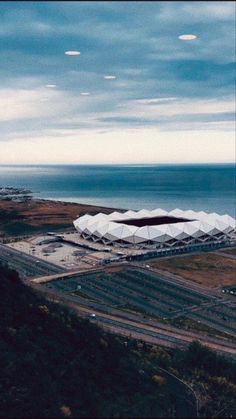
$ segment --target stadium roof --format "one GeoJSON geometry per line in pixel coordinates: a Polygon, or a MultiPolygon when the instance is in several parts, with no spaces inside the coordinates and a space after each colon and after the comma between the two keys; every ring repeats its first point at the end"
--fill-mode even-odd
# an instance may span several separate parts
{"type": "Polygon", "coordinates": [[[215,213],[207,213],[203,211],[197,212],[190,210],[185,211],[178,209],[168,212],[159,208],[151,211],[145,209],[138,211],[127,211],[123,213],[116,211],[108,215],[101,213],[92,216],[87,214],[75,220],[74,225],[77,231],[85,237],[112,243],[113,242],[133,244],[151,244],[176,243],[193,239],[201,242],[211,238],[219,239],[228,235],[234,231],[236,222],[232,217],[226,214],[222,215],[215,213]]]}

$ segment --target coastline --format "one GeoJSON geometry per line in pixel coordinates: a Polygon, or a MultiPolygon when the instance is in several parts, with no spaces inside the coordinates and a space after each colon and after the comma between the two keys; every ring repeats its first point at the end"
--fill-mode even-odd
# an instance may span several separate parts
{"type": "Polygon", "coordinates": [[[36,199],[32,197],[3,198],[0,199],[0,241],[7,237],[16,237],[29,235],[33,234],[44,233],[51,230],[56,231],[69,231],[73,229],[73,221],[80,216],[86,213],[93,215],[100,212],[108,214],[117,209],[114,208],[75,203],[45,199],[36,199]]]}
{"type": "Polygon", "coordinates": [[[234,194],[235,188],[235,175],[233,165],[173,165],[168,166],[132,165],[88,165],[84,166],[78,165],[73,166],[69,165],[19,166],[0,167],[1,185],[6,187],[25,188],[32,190],[32,199],[42,199],[76,203],[85,205],[138,210],[145,209],[149,210],[160,208],[169,211],[179,208],[184,210],[205,211],[211,213],[215,212],[221,215],[228,214],[235,217],[235,209],[234,194]]]}

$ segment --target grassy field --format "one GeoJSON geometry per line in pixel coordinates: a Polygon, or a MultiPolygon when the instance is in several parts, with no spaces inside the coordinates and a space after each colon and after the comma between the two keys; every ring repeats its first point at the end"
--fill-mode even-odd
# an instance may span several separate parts
{"type": "Polygon", "coordinates": [[[159,269],[179,276],[183,278],[211,288],[221,287],[227,285],[232,285],[236,283],[235,273],[236,271],[236,261],[226,257],[217,255],[213,253],[203,253],[205,254],[191,255],[180,257],[170,258],[162,260],[150,261],[149,265],[153,268],[159,269]]]}

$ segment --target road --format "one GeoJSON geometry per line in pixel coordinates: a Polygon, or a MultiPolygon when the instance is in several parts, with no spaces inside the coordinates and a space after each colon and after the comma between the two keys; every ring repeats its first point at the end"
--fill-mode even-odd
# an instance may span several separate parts
{"type": "MultiPolygon", "coordinates": [[[[152,326],[153,321],[147,321],[147,329],[145,322],[140,325],[140,318],[141,317],[111,309],[112,312],[116,312],[116,316],[106,314],[91,307],[80,306],[78,303],[78,297],[66,296],[62,293],[52,293],[45,287],[30,282],[29,278],[33,276],[46,275],[50,274],[54,277],[59,277],[63,276],[63,270],[57,266],[32,256],[0,244],[0,260],[18,271],[25,283],[38,289],[44,293],[49,299],[63,303],[74,309],[80,316],[90,318],[91,311],[96,312],[96,323],[108,331],[123,336],[133,337],[151,344],[158,344],[170,347],[181,347],[192,340],[182,341],[180,337],[176,337],[176,332],[172,330],[173,328],[167,326],[168,333],[163,325],[159,323],[159,329],[157,332],[157,324],[152,326]],[[132,320],[136,317],[136,321],[132,320]]],[[[193,392],[189,386],[177,377],[165,370],[158,368],[165,377],[167,381],[175,402],[175,413],[177,417],[197,417],[197,401],[193,392]]]]}
{"type": "Polygon", "coordinates": [[[236,356],[236,344],[226,341],[226,340],[214,338],[183,330],[154,321],[144,321],[132,314],[121,312],[117,309],[107,313],[101,310],[101,306],[98,310],[98,305],[93,303],[89,306],[81,302],[79,304],[77,296],[69,295],[62,292],[49,290],[45,286],[31,283],[32,287],[37,289],[41,292],[44,293],[47,298],[55,302],[62,303],[72,308],[81,316],[89,318],[94,322],[113,333],[126,336],[131,336],[137,339],[153,344],[159,344],[168,347],[177,347],[182,348],[188,346],[192,341],[197,340],[203,344],[221,353],[227,353],[236,356]],[[94,313],[96,317],[90,317],[91,313],[94,313]]]}
{"type": "MultiPolygon", "coordinates": [[[[151,343],[156,343],[171,347],[177,346],[181,347],[185,346],[194,340],[198,340],[204,344],[214,349],[224,352],[228,352],[235,355],[235,345],[215,339],[192,332],[181,330],[177,328],[153,321],[152,323],[143,320],[141,316],[136,316],[108,306],[104,304],[100,304],[55,290],[50,291],[41,285],[41,290],[48,295],[51,293],[51,299],[57,298],[67,304],[73,304],[73,308],[80,312],[80,314],[85,315],[92,311],[96,313],[96,322],[114,333],[130,336],[130,334],[138,339],[144,340],[151,343]]],[[[62,268],[29,255],[23,254],[19,251],[0,244],[0,260],[9,263],[10,267],[15,267],[22,275],[24,279],[31,276],[54,274],[58,274],[58,277],[63,272],[62,268]]],[[[171,279],[162,274],[162,276],[166,283],[176,285],[176,280],[171,279]]],[[[189,292],[189,286],[184,288],[189,292]]],[[[205,295],[202,289],[202,295],[205,295]]],[[[215,299],[214,303],[218,302],[215,299]]]]}
{"type": "Polygon", "coordinates": [[[64,271],[64,269],[58,266],[35,257],[16,250],[2,244],[0,244],[0,262],[7,263],[9,267],[16,270],[20,275],[23,279],[28,277],[32,277],[42,275],[57,274],[64,271]]]}
{"type": "Polygon", "coordinates": [[[214,251],[216,252],[212,252],[217,255],[226,257],[231,259],[236,260],[236,255],[228,253],[224,253],[223,251],[214,251]]]}
{"type": "Polygon", "coordinates": [[[106,307],[110,310],[117,308],[120,310],[138,312],[149,317],[161,318],[170,322],[174,323],[178,320],[190,318],[192,322],[205,324],[212,328],[232,336],[236,337],[235,322],[235,303],[226,298],[221,294],[213,295],[205,295],[205,293],[194,290],[162,275],[139,268],[134,270],[128,266],[124,269],[110,274],[103,270],[91,270],[83,273],[56,275],[49,277],[50,281],[47,285],[47,278],[40,278],[32,280],[39,283],[44,282],[48,288],[68,294],[76,294],[77,302],[86,303],[87,305],[98,309],[106,307]]]}
{"type": "Polygon", "coordinates": [[[194,418],[199,416],[198,407],[198,400],[197,396],[191,387],[186,383],[168,371],[160,367],[157,367],[168,382],[169,389],[172,390],[175,400],[175,411],[173,415],[174,417],[185,418],[194,418]]]}

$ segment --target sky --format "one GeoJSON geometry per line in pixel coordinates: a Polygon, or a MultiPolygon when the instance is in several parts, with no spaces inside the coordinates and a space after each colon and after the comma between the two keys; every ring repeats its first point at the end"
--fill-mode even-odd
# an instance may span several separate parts
{"type": "Polygon", "coordinates": [[[235,2],[208,1],[202,2],[186,1],[180,2],[156,1],[56,2],[0,1],[0,133],[0,164],[67,163],[79,164],[128,163],[179,163],[234,162],[235,156],[235,2]]]}

